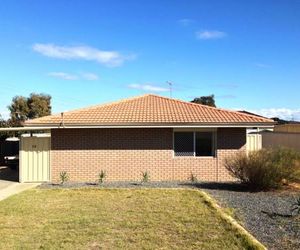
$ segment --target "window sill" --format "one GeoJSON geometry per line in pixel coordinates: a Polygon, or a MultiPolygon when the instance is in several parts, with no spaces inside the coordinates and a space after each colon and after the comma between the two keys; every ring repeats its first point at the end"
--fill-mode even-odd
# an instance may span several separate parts
{"type": "Polygon", "coordinates": [[[200,159],[214,159],[218,157],[214,156],[174,156],[172,157],[176,159],[185,158],[200,159]]]}

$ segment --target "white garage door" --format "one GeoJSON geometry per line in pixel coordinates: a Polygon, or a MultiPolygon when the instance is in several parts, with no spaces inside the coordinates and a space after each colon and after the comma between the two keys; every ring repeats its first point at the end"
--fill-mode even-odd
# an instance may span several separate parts
{"type": "Polygon", "coordinates": [[[21,137],[20,154],[20,182],[45,182],[50,181],[50,136],[45,137],[45,136],[41,137],[34,136],[30,137],[21,137]]]}

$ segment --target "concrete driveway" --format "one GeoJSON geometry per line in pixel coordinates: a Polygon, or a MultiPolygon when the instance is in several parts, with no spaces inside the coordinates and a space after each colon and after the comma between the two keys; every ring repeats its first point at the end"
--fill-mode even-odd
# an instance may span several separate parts
{"type": "Polygon", "coordinates": [[[39,185],[39,183],[35,183],[31,184],[27,183],[21,183],[17,182],[18,180],[18,171],[9,169],[8,167],[4,166],[0,166],[0,201],[7,198],[12,195],[16,194],[39,185]]]}

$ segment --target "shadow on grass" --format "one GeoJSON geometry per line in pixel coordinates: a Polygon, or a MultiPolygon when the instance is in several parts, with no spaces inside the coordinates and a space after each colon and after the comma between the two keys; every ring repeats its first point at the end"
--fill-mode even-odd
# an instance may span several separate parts
{"type": "Polygon", "coordinates": [[[245,192],[249,192],[249,189],[244,185],[240,183],[236,182],[198,182],[196,183],[189,183],[179,184],[181,185],[190,186],[195,188],[213,190],[222,190],[226,191],[245,192]]]}

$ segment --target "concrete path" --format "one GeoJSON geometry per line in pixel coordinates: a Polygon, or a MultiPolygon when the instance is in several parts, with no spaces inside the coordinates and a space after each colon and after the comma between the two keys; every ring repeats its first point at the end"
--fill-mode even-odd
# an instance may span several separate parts
{"type": "Polygon", "coordinates": [[[28,189],[33,188],[39,185],[39,183],[21,183],[8,181],[0,180],[0,201],[5,199],[15,194],[19,193],[28,189]]]}

